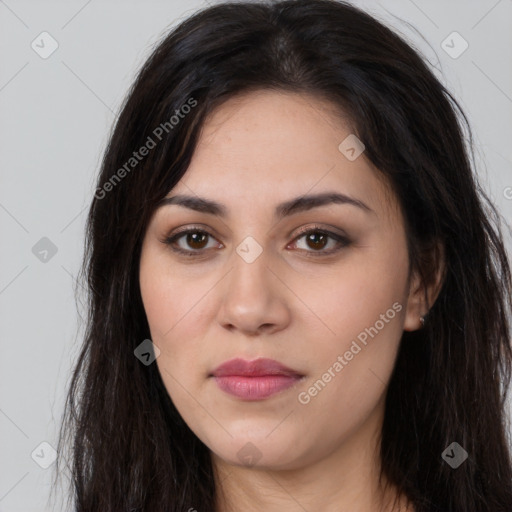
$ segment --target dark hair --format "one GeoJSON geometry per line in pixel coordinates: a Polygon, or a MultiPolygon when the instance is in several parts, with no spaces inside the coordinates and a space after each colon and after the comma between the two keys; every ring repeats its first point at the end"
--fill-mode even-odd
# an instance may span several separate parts
{"type": "Polygon", "coordinates": [[[206,115],[234,95],[263,89],[308,94],[331,102],[334,111],[345,112],[369,159],[390,184],[404,213],[411,271],[418,271],[425,285],[433,280],[443,252],[446,265],[439,297],[431,307],[424,330],[404,332],[387,393],[381,446],[382,472],[419,511],[508,512],[512,511],[512,466],[505,403],[511,375],[512,355],[508,314],[512,311],[510,266],[502,239],[500,215],[482,190],[473,171],[472,138],[469,123],[457,102],[429,69],[422,58],[403,39],[368,14],[344,2],[325,0],[288,0],[269,3],[221,3],[193,14],[169,33],[144,64],[125,101],[109,141],[89,214],[82,277],[87,278],[89,311],[84,343],[72,376],[59,441],[59,454],[69,443],[73,495],[77,512],[214,510],[216,492],[209,450],[182,421],[165,388],[155,363],[146,367],[134,355],[134,349],[150,335],[139,288],[138,273],[142,239],[156,205],[177,183],[188,169],[206,115]],[[468,452],[468,459],[455,470],[440,455],[454,441],[468,452]],[[133,157],[142,145],[149,149],[145,157],[133,157]]]}

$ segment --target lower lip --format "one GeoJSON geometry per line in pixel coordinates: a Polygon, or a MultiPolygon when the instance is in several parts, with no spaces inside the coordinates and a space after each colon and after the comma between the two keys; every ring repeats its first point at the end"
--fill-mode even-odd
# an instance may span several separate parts
{"type": "Polygon", "coordinates": [[[253,377],[237,376],[223,376],[214,378],[220,389],[229,394],[245,400],[259,400],[267,398],[291,387],[301,379],[299,377],[284,375],[268,375],[264,376],[253,377]]]}

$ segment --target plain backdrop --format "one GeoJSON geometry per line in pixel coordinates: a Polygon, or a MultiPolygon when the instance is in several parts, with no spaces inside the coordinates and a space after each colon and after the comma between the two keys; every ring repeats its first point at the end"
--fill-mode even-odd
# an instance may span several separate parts
{"type": "MultiPolygon", "coordinates": [[[[15,0],[0,1],[0,171],[0,223],[2,238],[0,269],[1,356],[0,361],[0,512],[38,512],[52,510],[47,504],[52,465],[45,469],[40,465],[50,464],[72,365],[79,348],[78,315],[72,286],[81,261],[86,210],[93,196],[95,179],[110,129],[129,86],[154,44],[176,23],[207,3],[198,1],[145,1],[69,0],[60,2],[15,0]]],[[[483,185],[509,223],[512,218],[512,0],[388,0],[384,1],[354,1],[396,29],[431,62],[436,74],[462,104],[474,130],[478,168],[483,185]]],[[[511,253],[511,239],[506,233],[507,249],[511,253]]]]}

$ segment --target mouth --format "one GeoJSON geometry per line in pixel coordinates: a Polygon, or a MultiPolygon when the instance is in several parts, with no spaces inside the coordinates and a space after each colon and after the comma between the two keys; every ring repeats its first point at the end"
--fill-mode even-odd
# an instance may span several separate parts
{"type": "Polygon", "coordinates": [[[244,400],[263,400],[292,387],[305,376],[272,359],[260,358],[253,361],[248,361],[240,358],[236,358],[222,364],[208,376],[213,378],[220,389],[226,393],[244,400]]]}

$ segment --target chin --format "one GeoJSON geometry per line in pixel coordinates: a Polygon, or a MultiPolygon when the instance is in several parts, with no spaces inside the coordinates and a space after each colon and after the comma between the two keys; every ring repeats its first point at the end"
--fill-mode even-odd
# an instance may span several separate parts
{"type": "Polygon", "coordinates": [[[225,442],[217,443],[210,443],[209,446],[213,453],[228,464],[244,467],[265,470],[290,470],[297,469],[306,462],[308,452],[314,450],[313,445],[309,448],[301,444],[306,439],[299,439],[291,433],[284,431],[279,434],[275,433],[269,435],[270,429],[255,435],[235,435],[225,442]]]}

